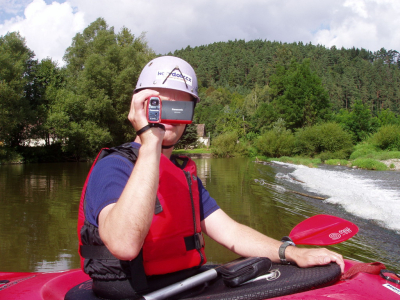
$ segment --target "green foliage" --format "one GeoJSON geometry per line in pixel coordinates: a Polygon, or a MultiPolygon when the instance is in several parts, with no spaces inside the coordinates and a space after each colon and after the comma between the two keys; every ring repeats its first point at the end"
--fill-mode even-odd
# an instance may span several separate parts
{"type": "Polygon", "coordinates": [[[270,158],[267,160],[272,161],[277,161],[299,165],[304,165],[309,167],[312,168],[318,167],[318,165],[322,163],[320,159],[318,158],[310,158],[297,156],[293,157],[281,156],[283,157],[277,158],[270,158]]]}
{"type": "Polygon", "coordinates": [[[261,135],[255,143],[255,146],[259,153],[268,157],[273,157],[288,156],[292,155],[295,147],[295,138],[291,131],[283,128],[275,128],[268,131],[261,135]]]}
{"type": "Polygon", "coordinates": [[[374,156],[375,159],[380,160],[398,159],[400,159],[400,151],[381,151],[377,153],[374,156]]]}
{"type": "Polygon", "coordinates": [[[33,59],[34,53],[26,46],[25,41],[18,33],[8,33],[4,36],[0,36],[0,141],[2,141],[8,146],[14,147],[18,146],[21,142],[29,133],[26,128],[35,121],[35,112],[32,104],[27,96],[25,91],[29,83],[29,78],[31,71],[31,67],[34,63],[33,59]]]}
{"type": "Polygon", "coordinates": [[[73,39],[72,45],[68,48],[64,57],[67,63],[66,71],[68,78],[68,83],[65,88],[59,89],[56,95],[57,100],[50,106],[47,127],[52,129],[55,136],[65,142],[64,150],[74,155],[75,159],[85,158],[94,155],[103,146],[119,144],[134,138],[134,131],[127,118],[131,101],[132,93],[141,70],[145,63],[154,57],[153,51],[149,50],[142,37],[136,38],[124,27],[119,33],[115,33],[113,27],[109,28],[105,21],[99,18],[85,29],[82,34],[78,33],[73,39]]]}
{"type": "Polygon", "coordinates": [[[203,88],[200,93],[201,102],[196,106],[195,113],[195,122],[199,124],[206,124],[206,131],[212,131],[214,137],[221,133],[234,130],[242,137],[245,133],[245,129],[248,123],[243,120],[244,117],[241,108],[243,104],[243,96],[236,92],[233,92],[228,89],[220,87],[217,89],[211,87],[205,90],[203,88]]]}
{"type": "Polygon", "coordinates": [[[247,123],[244,119],[243,112],[239,110],[233,110],[227,105],[223,108],[223,113],[219,117],[216,122],[216,132],[235,132],[239,138],[246,136],[246,127],[247,123]]]}
{"type": "Polygon", "coordinates": [[[351,154],[350,159],[355,160],[355,159],[364,158],[368,158],[376,160],[400,159],[400,151],[383,151],[374,145],[366,142],[364,142],[355,146],[355,151],[351,154]]]}
{"type": "Polygon", "coordinates": [[[326,159],[324,163],[328,165],[332,165],[334,166],[338,165],[343,166],[349,166],[349,162],[347,160],[341,159],[328,159],[327,161],[326,159]]]}
{"type": "Polygon", "coordinates": [[[301,154],[313,157],[314,156],[321,153],[330,153],[326,158],[345,158],[350,154],[353,146],[351,136],[343,130],[339,124],[332,122],[300,129],[295,133],[296,141],[296,151],[301,154]],[[331,153],[336,153],[336,157],[331,153]]]}
{"type": "Polygon", "coordinates": [[[382,150],[385,150],[400,151],[400,125],[386,125],[381,127],[380,127],[378,131],[372,136],[371,136],[368,141],[371,145],[372,144],[382,150]]]}
{"type": "Polygon", "coordinates": [[[13,148],[4,146],[0,146],[0,164],[11,163],[21,163],[23,162],[23,158],[21,154],[16,151],[16,148],[13,148]]]}
{"type": "Polygon", "coordinates": [[[370,109],[359,100],[358,100],[353,104],[350,112],[344,109],[340,110],[336,117],[337,122],[341,123],[346,130],[352,134],[355,141],[359,142],[366,139],[371,133],[375,131],[378,125],[377,119],[372,116],[370,109]]]}
{"type": "Polygon", "coordinates": [[[352,166],[355,166],[359,168],[371,170],[385,171],[388,170],[388,167],[383,163],[373,159],[369,158],[358,158],[352,162],[352,166]]]}
{"type": "Polygon", "coordinates": [[[19,146],[17,150],[21,156],[21,160],[26,163],[40,163],[47,162],[45,163],[54,162],[60,162],[64,161],[68,159],[68,154],[62,151],[62,145],[59,143],[54,143],[54,144],[42,146],[33,147],[25,146],[19,146]]]}
{"type": "Polygon", "coordinates": [[[244,113],[248,116],[250,116],[254,115],[261,105],[265,103],[269,103],[270,101],[270,94],[269,96],[270,87],[267,85],[263,86],[259,86],[257,83],[256,86],[252,89],[250,93],[245,96],[243,103],[242,109],[244,113]]]}
{"type": "Polygon", "coordinates": [[[379,121],[379,125],[381,126],[390,125],[396,125],[396,124],[400,125],[400,118],[398,118],[394,112],[388,109],[386,109],[379,112],[377,117],[379,121]]]}
{"type": "Polygon", "coordinates": [[[197,143],[198,138],[197,133],[197,129],[196,125],[192,123],[193,124],[187,125],[185,132],[184,133],[184,134],[179,141],[175,146],[174,149],[184,149],[190,146],[190,145],[194,145],[194,147],[197,143]]]}
{"type": "Polygon", "coordinates": [[[345,149],[333,152],[328,151],[324,151],[314,157],[317,157],[321,159],[321,161],[325,161],[324,162],[331,159],[337,160],[341,160],[349,158],[351,152],[351,148],[347,148],[349,149],[345,149]]]}
{"type": "Polygon", "coordinates": [[[362,157],[366,157],[370,155],[375,155],[378,151],[378,150],[375,146],[365,142],[364,142],[355,146],[354,151],[350,156],[351,161],[352,160],[362,157]]]}
{"type": "Polygon", "coordinates": [[[293,60],[287,70],[282,66],[277,67],[277,73],[270,77],[270,81],[272,101],[275,109],[281,118],[283,118],[291,129],[314,125],[321,120],[327,120],[330,112],[330,106],[328,94],[322,84],[321,80],[316,73],[310,70],[310,60],[305,60],[300,64],[293,60]]]}
{"type": "MultiPolygon", "coordinates": [[[[327,48],[321,45],[273,42],[264,40],[247,41],[235,40],[175,51],[173,55],[183,58],[193,66],[198,76],[201,101],[195,109],[195,124],[206,124],[206,131],[214,138],[221,136],[226,137],[231,133],[241,142],[232,150],[222,152],[221,156],[234,155],[258,151],[276,155],[297,154],[318,156],[321,160],[347,158],[351,147],[346,135],[341,139],[342,133],[337,128],[322,130],[313,127],[333,119],[353,135],[353,142],[363,141],[376,132],[380,126],[399,125],[400,102],[400,73],[398,52],[384,49],[374,52],[363,49],[327,48]],[[280,133],[275,130],[281,119],[285,122],[280,133]],[[296,148],[292,147],[293,136],[287,129],[295,131],[296,148]]],[[[10,33],[0,37],[0,141],[6,145],[7,151],[14,151],[26,138],[44,139],[46,146],[55,142],[62,146],[65,155],[70,159],[79,159],[93,156],[101,147],[119,144],[135,138],[135,133],[127,118],[133,90],[142,66],[156,55],[148,47],[143,35],[135,37],[126,27],[117,32],[100,17],[74,38],[64,57],[67,66],[61,69],[50,59],[35,61],[33,52],[26,47],[24,39],[17,33],[10,33]]],[[[375,153],[383,153],[379,149],[398,149],[389,129],[374,137],[377,148],[375,153]]],[[[353,155],[362,155],[363,149],[358,149],[353,155]]]]}
{"type": "Polygon", "coordinates": [[[248,155],[246,147],[241,143],[238,142],[238,136],[236,132],[227,132],[218,136],[212,140],[211,147],[211,151],[213,156],[221,158],[224,157],[231,157],[246,156],[248,155]]]}

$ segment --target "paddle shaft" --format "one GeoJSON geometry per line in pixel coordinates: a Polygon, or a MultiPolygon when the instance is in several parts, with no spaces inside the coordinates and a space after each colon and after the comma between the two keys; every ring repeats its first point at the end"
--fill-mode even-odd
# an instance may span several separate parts
{"type": "Polygon", "coordinates": [[[166,287],[142,296],[142,299],[149,300],[161,300],[177,294],[181,292],[185,291],[201,284],[215,279],[219,275],[215,269],[211,269],[206,271],[171,285],[166,287]]]}

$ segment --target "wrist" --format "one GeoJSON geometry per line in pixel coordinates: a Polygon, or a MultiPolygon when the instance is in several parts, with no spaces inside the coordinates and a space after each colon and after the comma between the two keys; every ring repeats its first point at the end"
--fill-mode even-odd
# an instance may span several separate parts
{"type": "Polygon", "coordinates": [[[139,157],[141,158],[145,158],[149,159],[155,156],[157,160],[159,160],[162,150],[161,146],[163,142],[156,139],[153,139],[149,138],[151,139],[146,139],[145,143],[142,141],[139,151],[139,157]]]}
{"type": "Polygon", "coordinates": [[[293,262],[292,255],[290,255],[295,246],[294,242],[288,237],[284,237],[282,240],[283,243],[281,245],[278,252],[281,264],[290,264],[293,262]]]}

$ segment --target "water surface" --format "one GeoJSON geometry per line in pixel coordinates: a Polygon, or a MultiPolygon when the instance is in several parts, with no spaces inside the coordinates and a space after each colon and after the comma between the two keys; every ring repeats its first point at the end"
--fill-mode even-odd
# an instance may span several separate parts
{"type": "MultiPolygon", "coordinates": [[[[400,193],[399,173],[391,172],[364,171],[333,167],[313,169],[285,164],[264,165],[255,163],[250,159],[196,159],[199,176],[210,193],[224,210],[234,219],[277,239],[289,234],[293,227],[306,218],[316,214],[331,214],[350,220],[360,227],[359,233],[353,238],[339,245],[330,246],[330,248],[341,253],[346,257],[365,262],[380,261],[386,264],[389,269],[400,271],[399,197],[400,193]],[[328,198],[324,201],[292,193],[293,191],[328,198]]],[[[0,271],[49,271],[79,268],[78,243],[76,229],[79,200],[82,187],[90,167],[90,163],[64,163],[54,164],[0,165],[0,252],[1,256],[0,271]]],[[[215,263],[223,263],[236,258],[234,254],[207,238],[206,249],[208,260],[215,263]]]]}

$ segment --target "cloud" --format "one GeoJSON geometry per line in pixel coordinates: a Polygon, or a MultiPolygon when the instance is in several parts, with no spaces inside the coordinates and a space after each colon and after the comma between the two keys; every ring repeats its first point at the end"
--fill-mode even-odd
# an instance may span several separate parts
{"type": "Polygon", "coordinates": [[[148,0],[127,1],[121,0],[114,1],[102,0],[97,0],[95,6],[91,0],[70,0],[80,11],[85,11],[85,20],[91,22],[101,15],[106,21],[118,30],[124,25],[137,35],[145,31],[150,46],[158,53],[164,53],[189,46],[196,46],[221,41],[240,39],[250,40],[255,39],[267,39],[289,42],[305,40],[309,43],[312,39],[311,31],[319,27],[330,15],[330,6],[335,5],[333,0],[322,1],[305,1],[289,0],[285,1],[235,0],[202,1],[148,0]],[[308,2],[309,6],[302,4],[308,2]],[[312,4],[313,9],[309,9],[312,4]]]}
{"type": "Polygon", "coordinates": [[[62,3],[54,2],[48,6],[43,0],[34,0],[25,9],[23,17],[18,16],[4,22],[0,27],[0,34],[3,35],[8,32],[17,31],[26,39],[27,46],[36,53],[36,58],[41,59],[50,57],[58,61],[62,64],[62,57],[67,47],[71,45],[71,42],[76,33],[83,30],[86,25],[84,21],[82,12],[75,12],[69,2],[62,3]]]}
{"type": "Polygon", "coordinates": [[[333,15],[330,21],[330,26],[329,30],[321,30],[316,33],[313,40],[314,43],[318,43],[329,47],[335,45],[339,47],[352,48],[350,47],[363,48],[373,51],[376,51],[383,47],[387,49],[396,49],[400,50],[400,33],[397,29],[400,25],[400,3],[396,0],[346,0],[343,4],[333,15]]]}
{"type": "Polygon", "coordinates": [[[15,15],[21,13],[24,9],[31,1],[32,0],[0,0],[0,17],[2,14],[9,15],[15,15]]]}
{"type": "Polygon", "coordinates": [[[207,0],[187,1],[165,0],[68,0],[62,3],[54,2],[47,4],[42,0],[35,0],[27,4],[26,0],[0,0],[1,7],[0,11],[18,10],[21,5],[26,5],[24,13],[8,19],[0,25],[0,36],[9,31],[18,30],[26,39],[28,47],[36,53],[39,59],[49,56],[60,61],[76,32],[82,32],[84,28],[99,17],[103,17],[118,32],[124,25],[137,37],[144,31],[149,45],[156,53],[163,54],[189,46],[193,47],[223,41],[242,39],[247,41],[256,39],[289,42],[301,42],[349,48],[354,47],[376,51],[383,47],[387,49],[400,49],[400,31],[396,30],[400,24],[400,2],[396,0],[302,0],[288,0],[284,1],[274,0],[207,0]]]}

